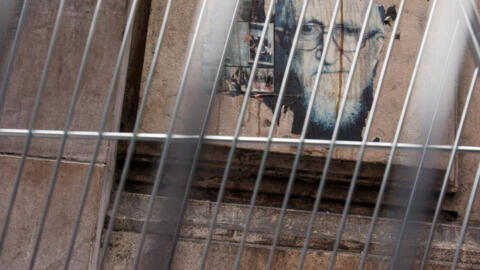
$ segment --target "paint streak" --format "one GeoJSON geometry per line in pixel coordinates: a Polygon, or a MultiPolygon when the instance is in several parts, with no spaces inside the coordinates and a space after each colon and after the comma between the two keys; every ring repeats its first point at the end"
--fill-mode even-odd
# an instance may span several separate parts
{"type": "Polygon", "coordinates": [[[338,95],[336,105],[336,114],[334,115],[338,116],[339,111],[339,107],[342,96],[343,80],[343,58],[344,38],[344,33],[343,26],[344,20],[343,1],[341,1],[340,6],[340,25],[342,25],[341,32],[340,44],[339,45],[340,47],[338,51],[339,53],[339,82],[338,95]]]}
{"type": "Polygon", "coordinates": [[[259,101],[257,101],[257,120],[256,118],[257,124],[257,137],[260,137],[261,133],[261,102],[259,101]]]}
{"type": "Polygon", "coordinates": [[[220,119],[222,114],[220,113],[222,112],[221,108],[221,104],[222,98],[219,98],[215,100],[218,101],[218,110],[216,122],[216,131],[215,131],[217,135],[220,134],[219,131],[220,127],[220,123],[221,119],[220,119]]]}

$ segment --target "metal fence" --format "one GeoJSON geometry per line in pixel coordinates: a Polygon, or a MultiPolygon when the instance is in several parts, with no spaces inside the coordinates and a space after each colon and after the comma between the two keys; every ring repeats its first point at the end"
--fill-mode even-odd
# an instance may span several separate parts
{"type": "MultiPolygon", "coordinates": [[[[399,141],[424,52],[429,36],[437,6],[444,1],[433,0],[429,16],[400,116],[392,142],[367,142],[381,92],[406,2],[401,0],[388,44],[376,87],[372,105],[361,141],[338,140],[340,125],[349,92],[354,79],[355,69],[366,34],[368,20],[375,5],[374,0],[369,0],[348,76],[331,139],[308,139],[307,133],[321,76],[325,65],[326,53],[322,54],[315,79],[314,90],[309,101],[303,126],[299,138],[284,138],[274,137],[276,124],[282,109],[282,101],[303,25],[298,23],[295,30],[289,55],[268,134],[264,137],[240,136],[253,86],[255,73],[259,66],[261,50],[257,49],[233,136],[207,135],[208,123],[221,77],[226,53],[229,43],[225,41],[218,66],[216,70],[204,119],[199,119],[202,123],[200,132],[195,135],[178,134],[174,132],[187,80],[193,60],[193,56],[208,0],[201,0],[201,6],[181,80],[167,133],[145,133],[140,131],[147,100],[152,89],[152,84],[173,0],[168,0],[147,79],[132,132],[109,132],[105,130],[121,67],[134,23],[139,0],[132,0],[114,72],[108,90],[108,96],[99,130],[81,131],[71,130],[72,121],[82,82],[89,51],[97,26],[103,0],[98,0],[95,9],[71,101],[66,123],[63,130],[37,130],[35,126],[59,30],[66,1],[60,0],[51,39],[28,129],[13,129],[5,126],[0,129],[0,137],[21,137],[25,139],[23,151],[3,223],[0,238],[0,252],[8,248],[4,245],[23,172],[33,138],[53,138],[61,141],[33,249],[29,269],[34,268],[45,225],[67,141],[80,139],[92,141],[95,146],[72,233],[64,268],[69,269],[95,165],[102,141],[108,140],[129,142],[117,189],[114,197],[108,225],[104,232],[103,244],[104,248],[99,255],[98,268],[102,269],[107,254],[115,219],[126,183],[137,142],[144,141],[161,142],[163,146],[161,156],[155,176],[152,194],[141,233],[134,268],[138,268],[157,194],[162,185],[170,147],[173,142],[195,142],[195,149],[181,205],[170,254],[163,263],[169,269],[172,265],[175,249],[202,148],[207,143],[221,143],[230,145],[229,151],[212,219],[209,224],[208,233],[201,259],[201,269],[205,268],[209,250],[236,150],[239,143],[253,143],[262,145],[264,149],[250,201],[249,207],[233,269],[239,269],[249,230],[255,205],[272,144],[295,145],[296,151],[282,205],[271,245],[266,269],[271,269],[288,205],[304,146],[324,147],[328,149],[301,253],[298,269],[303,268],[312,233],[334,152],[337,147],[359,149],[358,155],[334,244],[328,269],[333,269],[358,178],[364,154],[367,149],[386,149],[390,151],[358,269],[364,269],[370,245],[397,150],[402,149],[419,151],[420,155],[416,173],[392,257],[391,269],[399,268],[398,261],[407,225],[414,203],[417,187],[422,179],[420,175],[428,151],[441,151],[450,153],[428,238],[421,261],[420,270],[425,268],[448,183],[458,152],[480,153],[480,146],[460,145],[463,128],[470,106],[478,74],[478,65],[474,71],[453,144],[447,145],[430,143],[437,113],[440,109],[440,98],[444,90],[431,97],[434,102],[433,114],[427,129],[425,143],[404,143],[399,141]]],[[[480,47],[478,39],[479,18],[473,3],[469,1],[454,1],[461,12],[451,39],[464,27],[467,31],[471,49],[477,60],[480,56],[480,47]]],[[[7,67],[0,92],[0,109],[3,104],[11,75],[16,71],[13,66],[30,0],[25,0],[19,16],[17,30],[8,59],[7,67]]],[[[479,166],[470,195],[461,229],[461,236],[457,245],[451,269],[456,269],[478,187],[480,172],[479,166]]],[[[327,51],[333,34],[335,22],[342,0],[336,0],[323,49],[327,51]]],[[[263,48],[269,24],[272,19],[275,1],[270,0],[258,47],[263,48]]],[[[233,11],[229,24],[226,40],[230,39],[241,0],[235,0],[233,11]]],[[[303,22],[310,0],[304,0],[298,20],[303,22]]],[[[450,51],[455,44],[446,41],[450,51]]],[[[451,54],[447,53],[446,64],[451,54]]],[[[448,72],[445,66],[441,72],[448,72]]]]}

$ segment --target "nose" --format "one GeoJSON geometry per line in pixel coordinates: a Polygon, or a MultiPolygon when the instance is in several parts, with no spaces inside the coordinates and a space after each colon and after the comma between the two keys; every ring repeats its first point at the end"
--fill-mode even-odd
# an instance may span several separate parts
{"type": "MultiPolygon", "coordinates": [[[[327,53],[325,59],[325,67],[328,67],[334,65],[337,60],[339,55],[337,50],[331,46],[329,46],[329,47],[326,53],[327,53]]],[[[321,59],[322,53],[324,53],[324,46],[320,46],[316,49],[315,56],[318,61],[322,60],[321,59]]]]}

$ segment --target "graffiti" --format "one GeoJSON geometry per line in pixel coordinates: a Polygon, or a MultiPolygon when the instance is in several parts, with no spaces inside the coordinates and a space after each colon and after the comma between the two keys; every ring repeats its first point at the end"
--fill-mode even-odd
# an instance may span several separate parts
{"type": "MultiPolygon", "coordinates": [[[[245,67],[226,67],[224,75],[224,83],[223,88],[227,91],[232,95],[239,95],[245,93],[250,75],[251,68],[245,67]]],[[[251,91],[253,95],[263,95],[268,93],[272,94],[274,91],[274,74],[272,69],[264,68],[258,68],[253,80],[252,90],[251,91]]]]}
{"type": "MultiPolygon", "coordinates": [[[[321,56],[325,53],[325,65],[319,83],[307,134],[307,138],[331,139],[341,100],[346,91],[345,87],[350,71],[356,47],[359,39],[368,1],[350,0],[343,0],[336,19],[328,49],[325,52],[327,34],[331,17],[336,0],[311,0],[306,12],[305,19],[301,29],[282,103],[283,109],[293,111],[292,134],[300,134],[303,125],[309,100],[312,94],[321,56]]],[[[359,55],[358,60],[340,124],[338,138],[346,140],[361,140],[362,132],[371,106],[373,94],[373,83],[385,35],[383,22],[385,13],[375,7],[370,17],[359,55]]],[[[273,73],[273,80],[268,76],[256,76],[255,79],[262,77],[265,84],[257,83],[251,97],[256,97],[272,110],[276,103],[298,19],[303,1],[297,0],[276,0],[274,22],[269,29],[274,29],[273,34],[269,32],[260,56],[261,68],[257,74],[273,73]]],[[[252,62],[252,54],[257,50],[262,24],[256,21],[238,23],[246,26],[238,26],[235,35],[239,35],[236,39],[248,44],[250,49],[235,49],[236,54],[229,54],[226,64],[230,71],[225,73],[225,82],[230,82],[230,87],[234,79],[232,75],[232,63],[245,65],[245,74],[249,75],[252,62]],[[248,56],[249,60],[241,60],[248,56]]],[[[248,4],[254,11],[242,13],[249,14],[249,19],[264,18],[265,3],[261,0],[250,0],[248,4]]],[[[236,86],[228,90],[233,95],[244,93],[246,88],[236,86]]],[[[232,41],[233,47],[240,46],[232,41]]]]}
{"type": "MultiPolygon", "coordinates": [[[[250,75],[251,67],[253,65],[259,44],[265,18],[265,4],[264,0],[243,0],[239,16],[240,21],[236,22],[234,26],[230,43],[226,56],[225,63],[224,78],[222,86],[223,90],[234,96],[240,95],[245,93],[250,75]]],[[[258,63],[258,67],[254,75],[251,92],[253,96],[259,97],[267,94],[272,95],[274,92],[274,25],[270,22],[266,35],[259,57],[258,63]]]]}
{"type": "MultiPolygon", "coordinates": [[[[250,59],[249,64],[253,64],[255,58],[256,52],[260,42],[261,34],[263,28],[263,24],[255,23],[250,23],[250,32],[247,38],[249,40],[250,50],[250,59]]],[[[269,38],[265,39],[263,46],[260,52],[259,63],[262,65],[273,66],[273,38],[271,34],[272,32],[271,30],[269,38]]]]}

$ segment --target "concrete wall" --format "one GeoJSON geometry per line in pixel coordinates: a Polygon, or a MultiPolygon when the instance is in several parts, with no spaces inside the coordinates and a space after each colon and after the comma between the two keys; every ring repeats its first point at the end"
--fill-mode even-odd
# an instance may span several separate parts
{"type": "MultiPolygon", "coordinates": [[[[0,263],[4,269],[23,269],[28,268],[32,254],[32,248],[35,243],[53,167],[55,162],[51,160],[40,158],[30,158],[27,162],[11,219],[4,248],[0,257],[0,263]]],[[[55,191],[51,204],[36,263],[37,269],[61,269],[65,261],[75,222],[77,210],[80,203],[81,192],[85,183],[88,165],[76,162],[64,162],[59,173],[55,191]]],[[[74,252],[72,262],[72,269],[86,269],[91,262],[96,235],[96,229],[102,193],[102,186],[105,175],[106,165],[98,164],[95,169],[74,252]]],[[[3,185],[0,196],[2,223],[13,188],[13,183],[20,158],[2,155],[0,161],[2,169],[0,175],[3,185]]]]}
{"type": "MultiPolygon", "coordinates": [[[[29,150],[10,224],[5,244],[0,257],[0,263],[4,269],[23,269],[28,267],[37,234],[38,228],[60,143],[60,139],[42,139],[34,138],[29,150]]],[[[59,1],[42,0],[30,2],[4,105],[0,115],[0,128],[28,128],[51,35],[59,1]]],[[[92,17],[97,1],[67,1],[40,108],[35,128],[63,130],[92,17]]],[[[95,144],[93,140],[69,140],[66,146],[36,263],[36,269],[62,269],[68,247],[95,144]]],[[[84,75],[71,130],[98,130],[121,41],[130,1],[106,0],[103,5],[84,75]]],[[[95,167],[71,265],[71,269],[86,269],[94,263],[94,255],[98,251],[104,215],[109,198],[115,158],[116,143],[104,141],[101,146],[95,167]]],[[[0,220],[3,224],[21,154],[24,148],[25,138],[1,137],[0,142],[0,180],[3,184],[0,195],[0,220]]],[[[119,78],[106,129],[110,131],[119,129],[128,54],[127,50],[119,78]]],[[[6,38],[2,38],[0,60],[0,77],[3,81],[22,1],[15,1],[13,15],[8,25],[6,38]]]]}
{"type": "MultiPolygon", "coordinates": [[[[13,67],[14,71],[10,80],[0,121],[0,126],[7,128],[27,128],[39,86],[39,82],[55,20],[58,1],[41,2],[31,3],[13,67]]],[[[72,94],[96,1],[73,1],[67,2],[46,85],[35,128],[40,129],[58,129],[63,130],[72,94]]],[[[125,21],[127,16],[128,1],[122,1],[122,4],[105,1],[93,42],[72,124],[72,130],[96,130],[99,126],[121,40],[125,21]]],[[[88,141],[77,140],[68,143],[65,153],[66,158],[82,161],[89,161],[95,145],[88,141]]],[[[35,139],[32,144],[29,153],[34,156],[55,157],[58,151],[59,140],[35,139]]],[[[23,149],[24,138],[3,138],[0,144],[1,151],[5,153],[20,154],[23,149]]],[[[98,160],[104,162],[107,158],[106,154],[107,142],[104,142],[98,160]]],[[[9,53],[4,53],[2,57],[2,78],[5,70],[9,53]]],[[[115,121],[114,117],[110,117],[106,130],[113,130],[115,121]]],[[[15,32],[15,28],[11,28],[9,34],[11,38],[15,32]]],[[[4,50],[10,52],[10,46],[4,50]]]]}
{"type": "MultiPolygon", "coordinates": [[[[391,62],[384,85],[379,105],[369,141],[377,138],[382,142],[392,141],[398,119],[417,54],[430,7],[430,1],[407,3],[401,24],[399,37],[395,44],[391,62]]],[[[144,132],[166,132],[170,118],[184,65],[188,46],[196,16],[191,16],[187,19],[181,15],[187,12],[197,15],[200,7],[196,7],[190,2],[184,4],[178,1],[177,6],[185,6],[185,10],[176,12],[174,7],[169,24],[171,28],[167,28],[166,44],[175,43],[176,46],[164,45],[158,64],[158,68],[164,65],[169,66],[168,70],[157,68],[156,74],[153,84],[154,91],[149,99],[143,126],[144,132]],[[182,24],[177,23],[180,19],[182,24]]],[[[209,127],[209,134],[222,135],[233,135],[242,102],[243,95],[234,97],[229,94],[223,92],[217,96],[209,127]]],[[[245,136],[267,136],[272,114],[270,109],[261,101],[251,98],[248,105],[248,110],[241,134],[245,136]]],[[[149,69],[158,30],[163,14],[163,9],[153,8],[150,25],[152,30],[147,38],[147,50],[145,61],[144,82],[149,69]]],[[[291,133],[293,113],[289,109],[281,118],[275,134],[276,137],[300,137],[291,133]]],[[[384,162],[388,159],[388,151],[367,151],[365,161],[384,162]]],[[[356,159],[358,151],[349,149],[336,150],[335,158],[350,159],[356,159]]],[[[316,147],[307,147],[307,151],[312,155],[324,156],[326,151],[322,148],[316,147]]],[[[404,134],[401,141],[419,141],[418,134],[404,134]]],[[[407,130],[414,129],[414,123],[408,123],[415,116],[416,111],[412,110],[411,115],[407,115],[407,130]]],[[[386,8],[394,4],[398,7],[398,1],[377,1],[377,5],[382,5],[386,8]]],[[[294,152],[288,147],[283,147],[275,146],[273,151],[294,152]]],[[[187,93],[183,107],[191,106],[192,102],[187,93]]],[[[388,39],[385,40],[380,59],[384,58],[388,39]]],[[[215,8],[211,7],[207,10],[207,18],[216,12],[215,8]]],[[[392,27],[384,26],[386,32],[385,37],[390,37],[392,27]]],[[[176,130],[185,129],[180,120],[176,130]]],[[[211,42],[200,37],[200,44],[211,42]]],[[[208,95],[210,89],[205,89],[201,94],[208,95]]],[[[384,61],[380,61],[377,71],[379,72],[384,61]]],[[[180,113],[179,119],[187,118],[185,114],[180,113]]],[[[157,4],[153,1],[154,5],[161,6],[162,0],[157,4]]],[[[203,20],[202,25],[208,24],[207,20],[203,20]]],[[[408,163],[405,159],[400,161],[408,163]]],[[[227,24],[225,19],[222,23],[227,24]]],[[[375,80],[379,77],[377,73],[375,80]]],[[[230,12],[230,8],[225,11],[230,12]]]]}
{"type": "MultiPolygon", "coordinates": [[[[415,64],[430,10],[433,1],[407,1],[404,11],[377,109],[368,141],[392,142],[415,64]]],[[[166,132],[169,125],[180,82],[193,29],[193,25],[200,10],[199,1],[178,1],[174,5],[167,29],[165,40],[158,63],[142,127],[143,132],[166,132]],[[183,16],[187,13],[194,16],[183,16]]],[[[449,23],[448,29],[433,28],[431,38],[426,47],[424,59],[421,65],[402,133],[399,142],[423,143],[428,130],[428,114],[433,100],[424,98],[426,89],[439,90],[435,80],[430,79],[434,75],[438,77],[440,68],[447,55],[438,55],[440,47],[445,48],[445,43],[437,33],[442,32],[453,33],[453,23],[449,23]]],[[[436,124],[432,143],[443,144],[452,144],[474,67],[474,58],[468,45],[463,56],[462,38],[459,38],[458,51],[453,57],[463,59],[460,77],[455,80],[452,89],[457,89],[449,95],[446,103],[442,103],[443,119],[436,124]]],[[[199,76],[198,67],[194,66],[187,79],[186,92],[175,129],[179,133],[190,133],[192,129],[198,130],[210,89],[205,84],[197,83],[195,87],[187,87],[190,81],[201,82],[194,76],[199,76]],[[195,103],[201,108],[193,117],[189,110],[195,103]],[[199,84],[203,90],[199,92],[199,84]]],[[[464,211],[478,160],[478,156],[459,154],[449,183],[451,190],[458,190],[458,195],[448,199],[444,208],[461,213],[464,211]]],[[[217,135],[233,135],[244,95],[233,96],[229,93],[221,92],[216,97],[213,111],[210,118],[208,134],[217,135]]],[[[248,102],[248,108],[241,133],[244,136],[267,136],[272,118],[272,112],[264,102],[251,97],[248,102]]],[[[143,79],[144,86],[163,13],[164,1],[152,1],[152,14],[147,39],[143,79]]],[[[474,95],[461,144],[474,145],[478,144],[476,136],[480,122],[475,112],[478,102],[478,95],[474,95]]],[[[291,133],[293,113],[290,109],[281,115],[274,137],[294,138],[299,136],[291,133]]],[[[417,166],[421,151],[398,150],[394,160],[394,164],[417,166]]],[[[368,149],[363,157],[364,162],[377,163],[387,163],[390,149],[368,149]]],[[[436,152],[426,160],[425,167],[444,169],[448,160],[449,152],[436,152]]],[[[390,25],[384,25],[386,39],[380,53],[380,59],[373,85],[375,89],[386,52],[394,21],[390,21],[390,25]]],[[[358,156],[358,149],[339,148],[335,151],[334,158],[341,160],[356,160],[358,156]]],[[[308,155],[326,157],[327,148],[308,146],[303,152],[308,155]]],[[[455,9],[441,1],[434,22],[441,21],[445,14],[455,9]]],[[[272,152],[296,153],[296,146],[273,145],[272,152]]],[[[387,8],[395,4],[398,12],[400,0],[379,0],[375,2],[387,8]]],[[[139,154],[156,154],[158,149],[147,146],[137,148],[139,154]]],[[[199,51],[205,52],[204,45],[198,45],[194,55],[194,63],[203,56],[199,51]]],[[[237,147],[264,150],[264,145],[241,144],[237,147]]],[[[206,17],[214,16],[213,1],[208,1],[206,17]]],[[[199,44],[211,44],[209,39],[203,39],[200,34],[199,44]]],[[[228,21],[217,20],[217,24],[227,25],[228,21]]],[[[202,27],[209,25],[207,19],[202,22],[202,27]]],[[[478,221],[478,214],[474,213],[474,219],[478,221]]],[[[227,13],[232,10],[225,8],[227,13]]]]}

